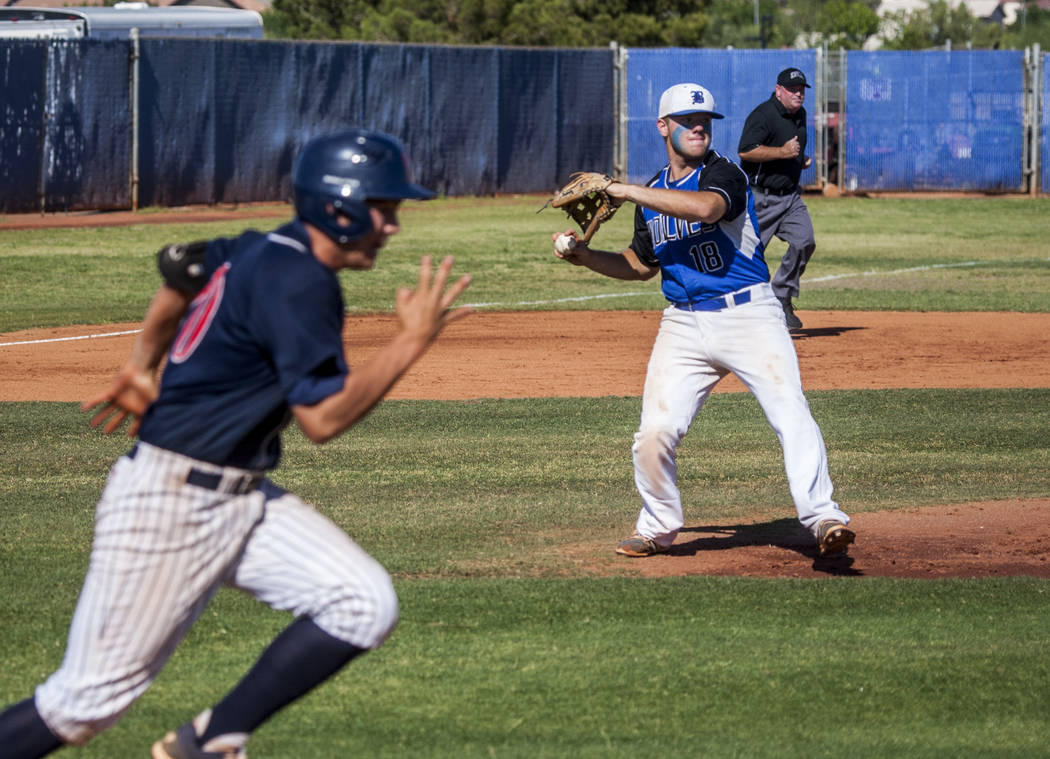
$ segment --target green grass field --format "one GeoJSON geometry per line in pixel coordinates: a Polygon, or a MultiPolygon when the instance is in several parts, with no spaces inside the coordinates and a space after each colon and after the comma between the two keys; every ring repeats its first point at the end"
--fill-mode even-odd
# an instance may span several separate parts
{"type": "MultiPolygon", "coordinates": [[[[799,306],[806,309],[1050,311],[1050,198],[880,199],[808,197],[819,247],[806,272],[799,306]]],[[[554,260],[549,235],[568,226],[564,213],[550,209],[536,213],[546,199],[536,196],[490,199],[445,199],[404,205],[402,233],[391,240],[374,272],[343,275],[349,311],[390,311],[396,287],[414,280],[419,255],[456,255],[458,270],[475,276],[465,300],[497,309],[650,309],[661,305],[658,282],[618,282],[554,260]]],[[[0,230],[0,332],[33,327],[140,320],[156,280],[154,253],[166,243],[235,234],[248,226],[273,227],[279,219],[187,225],[140,224],[122,228],[0,230]]],[[[633,207],[628,206],[603,227],[594,240],[595,246],[618,250],[630,243],[633,207]]],[[[776,262],[786,246],[774,238],[766,261],[776,262]]]]}
{"type": "MultiPolygon", "coordinates": [[[[402,621],[389,642],[263,726],[249,744],[251,758],[687,756],[787,759],[819,757],[1050,757],[1046,705],[1050,699],[1050,582],[1029,578],[914,580],[831,577],[815,580],[691,577],[646,581],[610,553],[637,511],[628,450],[639,398],[387,402],[342,438],[317,448],[291,430],[277,481],[318,505],[392,572],[402,604],[402,621]],[[581,540],[606,540],[611,551],[584,568],[565,556],[581,540]]],[[[1050,220],[1048,201],[1016,199],[814,199],[818,250],[804,281],[804,308],[1050,311],[1050,261],[1043,242],[1050,220]]],[[[807,395],[826,438],[837,497],[853,512],[1050,495],[1050,390],[813,391],[807,395]]],[[[89,555],[93,508],[110,464],[130,442],[93,433],[74,403],[0,403],[0,648],[4,660],[0,704],[24,698],[61,660],[67,628],[89,555]]],[[[357,311],[388,310],[396,286],[411,282],[419,253],[453,253],[476,280],[466,299],[495,308],[657,308],[656,283],[614,283],[553,260],[548,234],[565,226],[558,212],[534,213],[544,199],[438,200],[405,208],[405,232],[393,241],[373,273],[344,275],[348,304],[357,311]]],[[[234,233],[245,224],[218,223],[191,227],[143,224],[120,229],[0,231],[0,329],[138,320],[155,285],[152,253],[167,241],[234,233]]],[[[225,590],[209,608],[155,684],[117,726],[70,757],[146,757],[150,741],[221,697],[289,618],[225,590]]],[[[714,395],[681,451],[681,483],[687,502],[704,501],[704,517],[732,520],[790,508],[779,450],[751,396],[714,395]]],[[[611,248],[627,242],[629,211],[596,239],[611,248]]]]}

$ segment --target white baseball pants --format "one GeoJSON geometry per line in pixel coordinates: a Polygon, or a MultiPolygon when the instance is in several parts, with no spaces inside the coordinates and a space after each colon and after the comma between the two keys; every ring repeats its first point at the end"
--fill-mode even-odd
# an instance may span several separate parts
{"type": "Polygon", "coordinates": [[[832,499],[832,487],[823,438],[803,394],[797,356],[785,322],[784,312],[768,283],[751,287],[751,302],[717,311],[685,311],[671,305],[665,309],[648,364],[640,426],[634,438],[633,453],[636,486],[644,503],[636,524],[636,532],[665,547],[671,545],[684,522],[681,498],[677,483],[677,448],[717,382],[732,371],[758,400],[782,447],[789,489],[801,524],[815,534],[818,523],[831,518],[848,525],[849,518],[832,499]]]}
{"type": "Polygon", "coordinates": [[[67,743],[82,744],[109,726],[147,689],[222,584],[241,589],[277,609],[309,617],[328,634],[364,649],[376,647],[391,633],[398,617],[398,601],[388,573],[337,526],[297,497],[269,485],[241,494],[226,492],[254,473],[211,465],[139,442],[134,458],[122,457],[114,464],[96,511],[95,535],[90,564],[72,622],[64,660],[59,670],[37,689],[34,702],[51,731],[67,743]],[[191,471],[214,476],[218,490],[186,484],[191,471]]]}

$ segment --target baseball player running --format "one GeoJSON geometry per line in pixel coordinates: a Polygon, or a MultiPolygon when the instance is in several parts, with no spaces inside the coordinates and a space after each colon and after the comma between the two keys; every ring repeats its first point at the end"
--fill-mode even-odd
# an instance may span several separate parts
{"type": "Polygon", "coordinates": [[[683,523],[683,509],[676,481],[676,449],[717,382],[732,371],[759,401],[783,448],[787,478],[800,522],[813,534],[822,557],[843,552],[854,539],[847,516],[834,501],[823,439],[802,391],[798,361],[781,306],[772,291],[747,176],[737,165],[710,149],[713,119],[721,119],[710,91],[696,83],[680,83],[662,92],[656,126],[666,145],[668,164],[644,186],[613,181],[605,190],[611,197],[636,203],[635,230],[631,246],[620,252],[596,250],[577,240],[575,247],[556,244],[555,255],[604,275],[621,279],[645,280],[662,273],[662,292],[670,303],[664,311],[647,369],[640,425],[634,437],[633,454],[636,485],[643,503],[633,534],[618,545],[617,553],[631,557],[645,557],[668,551],[683,523]]]}
{"type": "Polygon", "coordinates": [[[315,138],[303,148],[292,171],[297,219],[267,234],[247,232],[237,238],[166,247],[158,257],[164,282],[151,303],[132,354],[110,389],[84,404],[102,408],[91,422],[110,433],[128,418],[140,441],[114,464],[98,505],[91,561],[73,619],[63,664],[33,695],[0,715],[0,746],[6,759],[40,758],[65,744],[80,745],[111,725],[144,692],[221,585],[232,585],[295,617],[227,697],[153,744],[152,759],[244,759],[248,736],[271,715],[324,681],[356,656],[383,643],[398,619],[398,602],[388,573],[330,520],[265,477],[280,459],[280,432],[293,419],[312,442],[322,443],[345,431],[370,411],[446,326],[469,312],[450,308],[470,282],[466,275],[449,284],[452,259],[447,257],[434,271],[429,257],[422,258],[417,289],[400,289],[395,302],[402,329],[369,365],[349,371],[341,337],[345,308],[336,271],[370,269],[388,238],[399,231],[397,212],[401,199],[426,199],[434,193],[412,182],[400,143],[381,133],[351,130],[315,138]],[[153,378],[166,350],[168,359],[158,397],[153,378]]]}

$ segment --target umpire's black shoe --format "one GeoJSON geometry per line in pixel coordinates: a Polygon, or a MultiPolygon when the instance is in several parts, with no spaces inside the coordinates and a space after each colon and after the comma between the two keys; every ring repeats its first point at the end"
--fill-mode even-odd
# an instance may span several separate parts
{"type": "Polygon", "coordinates": [[[801,321],[794,311],[790,297],[777,298],[781,301],[785,316],[787,326],[789,330],[795,330],[800,329],[804,326],[801,321]]]}
{"type": "Polygon", "coordinates": [[[165,735],[162,739],[154,744],[151,751],[151,759],[247,759],[243,748],[222,749],[218,751],[204,751],[200,746],[192,721],[165,735]]]}

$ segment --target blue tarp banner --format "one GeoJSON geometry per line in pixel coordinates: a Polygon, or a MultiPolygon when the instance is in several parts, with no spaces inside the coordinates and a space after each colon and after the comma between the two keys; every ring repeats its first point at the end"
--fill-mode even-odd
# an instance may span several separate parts
{"type": "Polygon", "coordinates": [[[51,48],[47,78],[46,108],[48,115],[44,153],[46,180],[44,194],[46,210],[100,209],[127,208],[130,204],[131,146],[132,142],[130,98],[130,44],[126,41],[100,41],[77,40],[54,43],[51,48]]]}
{"type": "MultiPolygon", "coordinates": [[[[194,39],[143,39],[140,44],[137,128],[132,114],[132,44],[127,40],[0,41],[0,212],[131,207],[133,146],[138,143],[138,206],[228,203],[288,199],[293,158],[306,140],[318,133],[356,125],[394,134],[405,143],[420,182],[448,195],[551,191],[576,170],[612,171],[617,130],[615,52],[609,49],[547,49],[194,39]]],[[[846,190],[1025,190],[1024,52],[1016,51],[849,52],[843,122],[839,130],[846,162],[838,170],[846,190]]],[[[771,95],[778,71],[796,65],[816,84],[817,51],[690,49],[629,49],[626,67],[626,170],[630,181],[645,182],[667,159],[655,125],[658,97],[668,85],[694,80],[711,90],[725,119],[715,124],[713,147],[734,161],[742,123],[753,108],[771,95]]],[[[1050,55],[1043,57],[1042,106],[1039,150],[1041,187],[1050,188],[1050,55]]],[[[810,154],[816,149],[816,90],[809,90],[810,154]]],[[[803,185],[816,184],[816,166],[802,174],[803,185]]]]}
{"type": "Polygon", "coordinates": [[[44,93],[41,86],[46,68],[47,56],[47,42],[21,41],[17,44],[0,43],[0,211],[13,212],[26,212],[42,210],[39,197],[43,131],[44,93]]]}
{"type": "Polygon", "coordinates": [[[9,212],[123,208],[130,206],[130,164],[131,142],[129,44],[125,41],[95,41],[79,40],[45,41],[7,40],[0,43],[0,195],[0,210],[9,212]]]}
{"type": "Polygon", "coordinates": [[[441,193],[452,195],[547,191],[560,184],[573,168],[610,171],[615,120],[611,50],[576,51],[335,43],[143,40],[140,205],[167,205],[285,199],[290,196],[290,172],[295,153],[307,139],[319,133],[356,125],[393,134],[405,143],[419,182],[441,193]]]}
{"type": "MultiPolygon", "coordinates": [[[[772,95],[778,73],[785,68],[795,66],[802,70],[812,85],[816,79],[816,51],[809,50],[641,49],[628,50],[627,69],[627,160],[628,181],[641,183],[653,176],[667,161],[666,149],[656,127],[659,96],[667,87],[682,82],[695,82],[707,88],[715,98],[716,110],[726,117],[714,123],[712,145],[716,151],[738,163],[737,146],[745,120],[754,108],[772,95]]],[[[807,153],[812,156],[815,145],[813,89],[808,89],[805,104],[809,128],[807,153]]],[[[814,183],[815,165],[803,172],[801,179],[803,185],[814,183]]]]}
{"type": "Polygon", "coordinates": [[[844,139],[846,148],[844,176],[846,190],[954,190],[1019,191],[1023,189],[1024,52],[1020,51],[960,51],[850,52],[847,61],[847,86],[844,139]]]}

